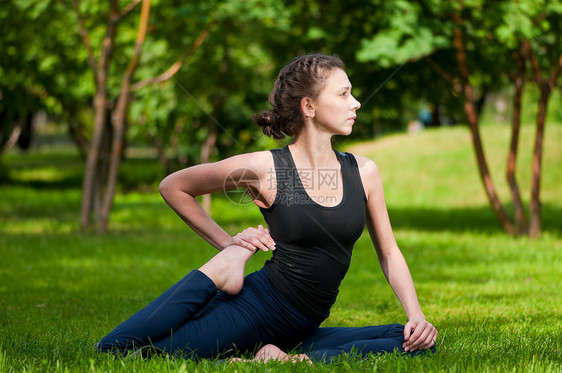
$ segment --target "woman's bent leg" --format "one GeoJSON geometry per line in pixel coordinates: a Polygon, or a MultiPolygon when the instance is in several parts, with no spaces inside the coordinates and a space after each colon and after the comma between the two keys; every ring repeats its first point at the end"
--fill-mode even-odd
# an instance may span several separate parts
{"type": "Polygon", "coordinates": [[[114,350],[123,352],[132,348],[147,345],[170,336],[173,332],[188,320],[217,294],[217,290],[233,294],[239,292],[242,287],[245,264],[254,252],[239,246],[229,246],[220,252],[198,270],[193,271],[144,308],[136,313],[103,338],[99,345],[99,349],[103,352],[114,350]]]}
{"type": "Polygon", "coordinates": [[[214,297],[217,293],[217,286],[207,276],[198,270],[194,270],[145,307],[133,315],[102,339],[100,343],[100,351],[107,352],[114,350],[124,352],[135,347],[144,346],[168,336],[214,297]]]}
{"type": "Polygon", "coordinates": [[[293,306],[288,303],[269,282],[266,271],[264,269],[246,276],[243,289],[235,296],[220,293],[199,312],[179,328],[171,335],[159,341],[154,341],[153,345],[169,353],[178,353],[191,357],[205,358],[226,357],[238,353],[256,351],[259,347],[271,343],[285,345],[289,340],[292,346],[305,335],[318,326],[297,313],[293,312],[293,306]]]}

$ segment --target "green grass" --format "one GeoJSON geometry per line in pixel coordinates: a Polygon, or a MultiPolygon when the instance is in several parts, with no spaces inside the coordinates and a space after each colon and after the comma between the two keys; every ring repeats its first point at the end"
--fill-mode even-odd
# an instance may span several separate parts
{"type": "MultiPolygon", "coordinates": [[[[163,358],[148,361],[123,359],[93,353],[91,346],[117,324],[148,302],[193,268],[200,265],[214,254],[214,249],[182,224],[156,193],[160,174],[155,160],[137,159],[125,163],[122,175],[126,182],[116,200],[110,235],[100,236],[77,233],[82,163],[73,152],[55,150],[27,155],[12,152],[3,157],[4,180],[0,185],[0,371],[256,371],[477,371],[541,372],[562,370],[562,297],[559,285],[562,273],[562,234],[560,226],[562,166],[562,126],[547,127],[542,190],[544,232],[539,240],[504,236],[489,208],[477,174],[467,129],[460,127],[426,131],[416,135],[396,135],[374,142],[354,145],[348,150],[367,155],[377,162],[383,176],[388,207],[397,240],[409,264],[425,315],[439,328],[438,351],[433,356],[406,358],[391,354],[359,360],[347,356],[330,365],[253,364],[217,365],[213,362],[163,358]]],[[[404,312],[384,279],[367,233],[356,244],[351,267],[326,326],[358,326],[406,321],[404,312]]],[[[503,174],[509,132],[506,126],[486,126],[482,129],[488,157],[503,202],[509,206],[503,174]]],[[[213,216],[230,234],[263,222],[258,209],[250,205],[235,207],[219,194],[213,201],[213,216]]],[[[519,170],[520,180],[527,201],[533,128],[524,126],[519,170]]],[[[247,272],[259,269],[269,255],[260,253],[248,265],[247,272]]]]}

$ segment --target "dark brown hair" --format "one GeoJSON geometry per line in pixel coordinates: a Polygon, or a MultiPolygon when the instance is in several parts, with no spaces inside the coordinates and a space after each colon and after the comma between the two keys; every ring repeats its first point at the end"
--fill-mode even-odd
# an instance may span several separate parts
{"type": "Polygon", "coordinates": [[[272,106],[272,110],[262,112],[254,116],[254,121],[262,127],[263,134],[280,140],[286,136],[296,136],[304,126],[304,115],[301,109],[301,101],[305,96],[315,100],[323,88],[325,81],[334,69],[344,69],[344,65],[339,57],[321,54],[311,54],[294,58],[289,64],[282,68],[276,80],[272,91],[269,96],[269,102],[272,106]]]}

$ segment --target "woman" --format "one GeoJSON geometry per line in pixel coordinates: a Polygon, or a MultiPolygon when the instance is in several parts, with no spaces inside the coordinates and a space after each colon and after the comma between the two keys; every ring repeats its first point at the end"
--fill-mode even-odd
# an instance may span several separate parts
{"type": "Polygon", "coordinates": [[[294,141],[285,148],[238,155],[215,163],[193,166],[170,175],[161,182],[160,191],[165,200],[187,224],[220,252],[198,270],[193,271],[150,304],[120,325],[100,342],[100,351],[118,350],[127,353],[142,345],[173,353],[179,352],[203,358],[259,349],[255,358],[264,361],[269,359],[325,361],[344,352],[356,351],[362,354],[397,351],[414,353],[433,348],[438,333],[422,314],[407,265],[395,241],[386,209],[381,178],[374,162],[365,157],[334,151],[331,146],[332,135],[350,135],[360,104],[351,94],[351,86],[340,58],[316,54],[296,58],[281,70],[269,98],[274,110],[261,113],[255,119],[265,134],[278,139],[294,135],[294,141]],[[357,328],[319,328],[336,299],[339,286],[349,267],[353,245],[363,231],[366,223],[384,274],[405,309],[408,319],[405,327],[398,324],[357,328]],[[232,238],[207,215],[195,198],[199,195],[228,189],[242,185],[250,192],[263,215],[268,227],[248,228],[232,238]],[[261,270],[244,277],[245,263],[256,251],[273,249],[273,256],[261,270]],[[291,357],[287,351],[302,352],[291,357]]]}

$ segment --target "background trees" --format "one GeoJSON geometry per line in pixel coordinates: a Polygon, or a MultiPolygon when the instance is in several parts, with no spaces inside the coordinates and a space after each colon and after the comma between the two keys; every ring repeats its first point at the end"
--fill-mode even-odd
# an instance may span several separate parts
{"type": "Polygon", "coordinates": [[[283,2],[268,0],[187,2],[150,0],[112,0],[108,2],[39,0],[10,2],[1,10],[0,67],[0,141],[3,150],[18,141],[24,148],[31,135],[33,114],[44,110],[52,120],[65,127],[85,160],[81,227],[105,232],[117,183],[119,165],[129,142],[144,143],[156,149],[164,174],[197,162],[207,162],[236,153],[273,145],[249,122],[253,113],[267,107],[267,97],[277,70],[297,54],[317,51],[339,54],[345,62],[356,94],[362,102],[362,110],[351,140],[371,138],[386,131],[404,128],[408,122],[417,118],[422,105],[432,106],[430,124],[466,122],[470,128],[480,175],[491,206],[507,234],[540,234],[540,186],[542,143],[549,104],[559,111],[561,106],[551,101],[552,92],[559,86],[562,50],[560,35],[562,6],[560,1],[482,1],[449,2],[436,0],[385,2],[381,0],[330,1],[302,0],[283,2]],[[512,102],[512,140],[508,153],[507,178],[512,198],[513,217],[498,196],[482,146],[479,125],[488,95],[499,92],[512,102]],[[515,172],[524,88],[530,85],[538,86],[535,151],[528,220],[515,172]]]}
{"type": "Polygon", "coordinates": [[[451,87],[463,99],[465,117],[470,127],[475,154],[482,182],[492,208],[506,233],[539,236],[541,223],[539,198],[544,127],[550,93],[556,87],[562,66],[562,45],[560,37],[560,28],[562,3],[557,1],[491,1],[449,2],[442,1],[422,2],[410,2],[400,1],[389,4],[391,16],[386,27],[372,38],[363,42],[363,48],[357,56],[364,61],[377,61],[382,64],[401,64],[408,61],[424,59],[451,87]],[[514,219],[510,218],[497,193],[483,148],[479,128],[479,119],[487,93],[514,85],[512,139],[508,155],[507,177],[512,196],[514,219]],[[527,223],[515,172],[523,86],[527,79],[538,85],[540,93],[534,154],[533,158],[529,225],[527,223]],[[541,63],[537,61],[535,49],[541,54],[541,63]],[[532,69],[527,67],[528,61],[532,69]]]}
{"type": "Polygon", "coordinates": [[[25,133],[24,126],[30,137],[33,132],[31,117],[40,110],[46,111],[55,120],[68,125],[71,135],[81,153],[85,154],[86,148],[83,128],[85,124],[80,116],[81,111],[87,106],[93,84],[85,79],[88,69],[84,56],[78,47],[79,37],[72,26],[74,20],[66,5],[52,1],[10,1],[3,5],[0,14],[0,84],[0,140],[4,144],[11,136],[16,142],[18,133],[25,133]],[[14,128],[17,132],[12,136],[14,128]]]}

